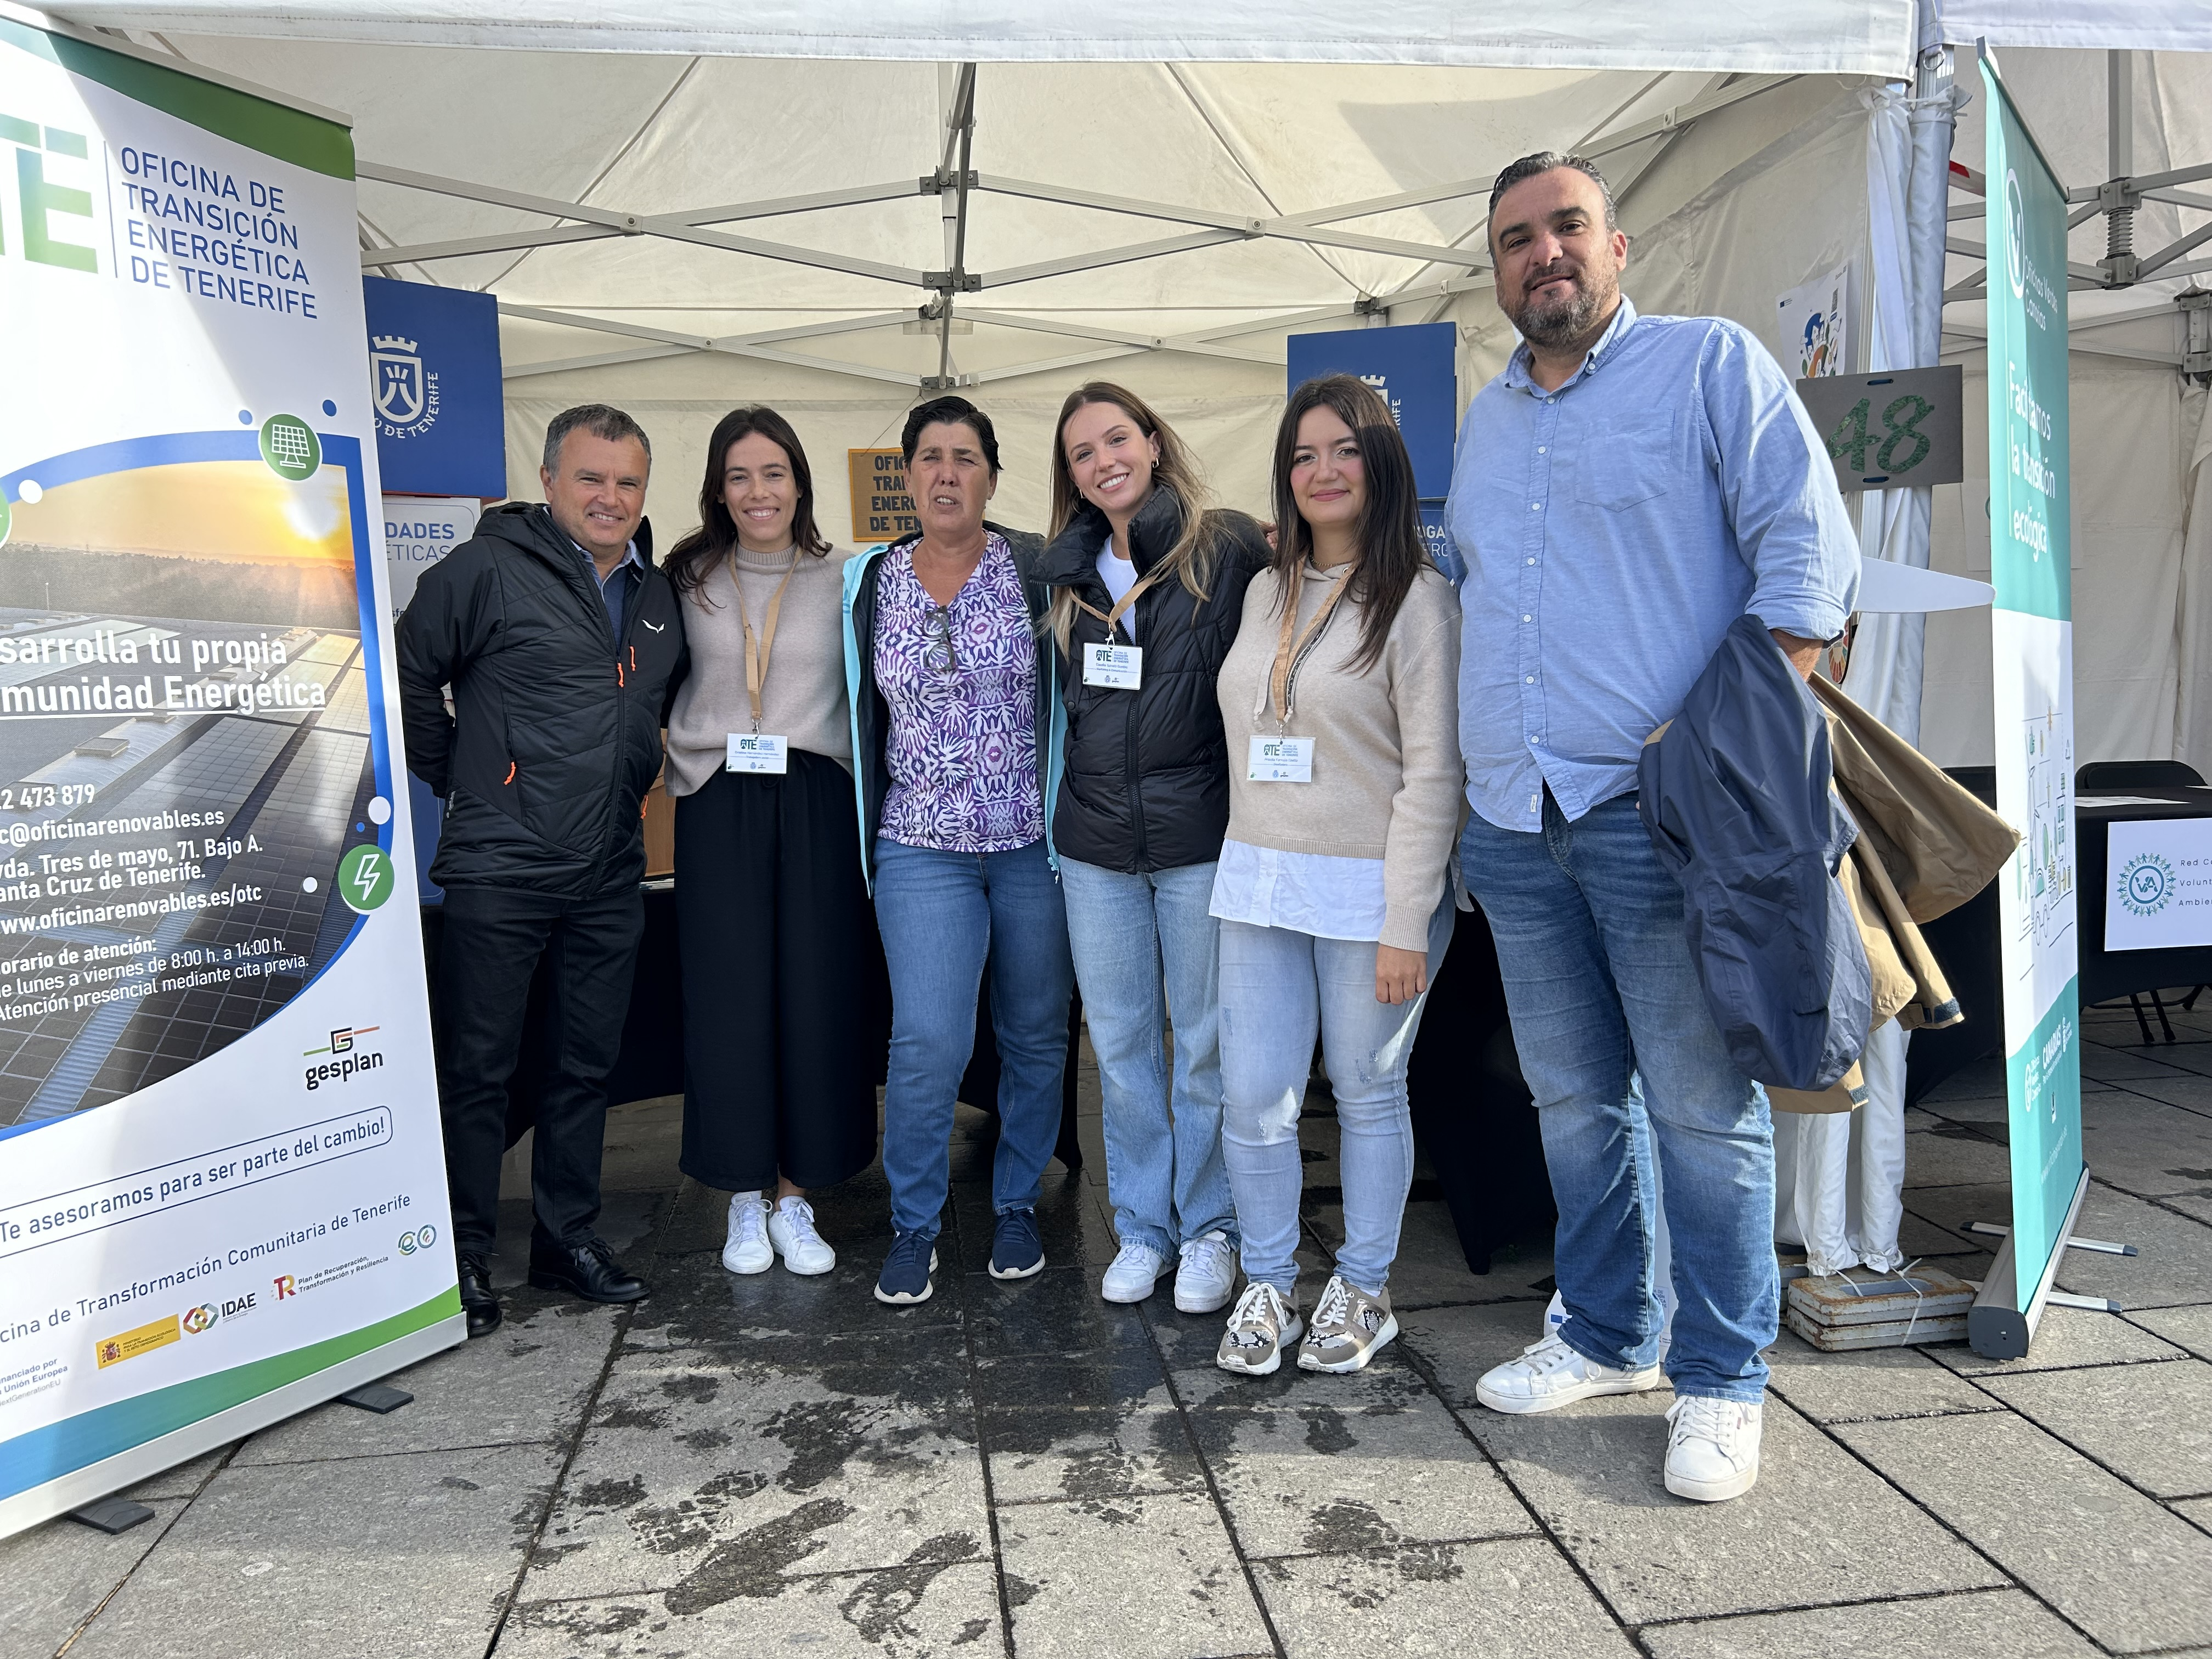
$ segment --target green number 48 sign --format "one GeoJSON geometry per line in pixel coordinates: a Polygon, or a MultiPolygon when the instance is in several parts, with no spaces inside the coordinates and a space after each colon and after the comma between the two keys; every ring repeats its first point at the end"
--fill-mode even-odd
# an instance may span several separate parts
{"type": "Polygon", "coordinates": [[[1846,491],[1957,483],[1963,480],[1962,369],[1951,367],[1799,380],[1795,386],[1835,466],[1839,487],[1846,491]]]}

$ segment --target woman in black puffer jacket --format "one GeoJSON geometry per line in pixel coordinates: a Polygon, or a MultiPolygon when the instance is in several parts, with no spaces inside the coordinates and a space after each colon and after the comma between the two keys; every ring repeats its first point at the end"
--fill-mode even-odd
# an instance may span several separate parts
{"type": "Polygon", "coordinates": [[[1216,1033],[1217,927],[1208,907],[1228,817],[1229,756],[1214,682],[1239,627],[1246,585],[1271,556],[1261,526],[1244,514],[1208,508],[1184,447],[1139,398],[1114,385],[1093,381],[1071,394],[1060,414],[1053,459],[1053,538],[1040,570],[1054,592],[1050,623],[1061,657],[1067,723],[1064,772],[1053,824],[1076,970],[1101,1074],[1109,1191],[1121,1249],[1101,1287],[1107,1301],[1140,1302],[1175,1261],[1176,1307],[1194,1314],[1218,1310],[1235,1286],[1237,1226],[1220,1147],[1221,1083],[1216,1033]],[[1174,1033],[1172,1078],[1166,1056],[1169,1022],[1174,1033]]]}

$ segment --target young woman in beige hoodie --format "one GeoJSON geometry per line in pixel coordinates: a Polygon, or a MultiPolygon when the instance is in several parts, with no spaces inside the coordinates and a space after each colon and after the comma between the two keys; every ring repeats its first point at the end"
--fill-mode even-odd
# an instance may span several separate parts
{"type": "Polygon", "coordinates": [[[1217,683],[1231,752],[1231,817],[1210,908],[1220,922],[1219,1029],[1224,1091],[1223,1140],[1248,1279],[1217,1354],[1223,1369],[1267,1375],[1304,1331],[1297,1363],[1309,1370],[1356,1371],[1397,1334],[1386,1289],[1414,1161],[1405,1072],[1427,992],[1452,932],[1449,867],[1462,807],[1455,707],[1461,620],[1455,591],[1428,562],[1419,532],[1412,465],[1385,404],[1362,381],[1340,374],[1308,382],[1291,395],[1279,431],[1273,473],[1278,544],[1273,568],[1251,582],[1242,625],[1217,683]],[[1297,1310],[1295,1257],[1303,1170],[1297,1127],[1317,1032],[1340,1116],[1346,1242],[1308,1328],[1297,1310]]]}

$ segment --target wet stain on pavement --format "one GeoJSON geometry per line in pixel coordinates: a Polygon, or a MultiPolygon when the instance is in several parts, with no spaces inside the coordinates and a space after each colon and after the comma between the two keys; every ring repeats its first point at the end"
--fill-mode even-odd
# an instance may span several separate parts
{"type": "Polygon", "coordinates": [[[609,1510],[629,1507],[642,1502],[647,1495],[642,1479],[635,1474],[617,1480],[611,1479],[591,1482],[575,1489],[574,1498],[579,1504],[588,1509],[609,1510]]]}
{"type": "Polygon", "coordinates": [[[742,1533],[715,1547],[684,1579],[665,1593],[665,1605],[672,1614],[695,1614],[737,1597],[763,1599],[775,1596],[783,1588],[783,1574],[823,1547],[818,1534],[854,1515],[854,1507],[836,1498],[811,1498],[790,1512],[742,1533]]]}
{"type": "Polygon", "coordinates": [[[907,1617],[916,1609],[933,1583],[946,1567],[978,1558],[979,1546],[972,1534],[956,1532],[933,1536],[915,1548],[901,1566],[866,1574],[840,1604],[840,1611],[870,1644],[879,1644],[890,1634],[914,1635],[907,1617]]]}

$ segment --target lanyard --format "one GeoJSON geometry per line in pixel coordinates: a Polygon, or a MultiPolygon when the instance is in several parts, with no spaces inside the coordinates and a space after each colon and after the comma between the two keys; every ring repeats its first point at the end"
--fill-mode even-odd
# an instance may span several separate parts
{"type": "Polygon", "coordinates": [[[1108,643],[1112,643],[1115,627],[1139,598],[1168,572],[1168,564],[1164,561],[1135,581],[1108,612],[1101,612],[1071,588],[1071,596],[1078,608],[1106,623],[1108,643]]]}
{"type": "Polygon", "coordinates": [[[800,549],[794,544],[788,565],[767,607],[763,629],[757,636],[746,616],[742,585],[736,562],[738,550],[733,548],[730,555],[730,570],[743,631],[746,685],[750,705],[753,733],[759,734],[763,715],[763,692],[782,599],[797,566],[800,549]]]}
{"type": "Polygon", "coordinates": [[[1279,711],[1279,728],[1286,727],[1292,713],[1292,698],[1296,669],[1319,637],[1338,602],[1350,585],[1352,572],[1347,567],[1307,626],[1293,641],[1293,632],[1304,578],[1304,569],[1291,574],[1296,585],[1285,599],[1283,619],[1268,689],[1268,706],[1279,711]]]}

